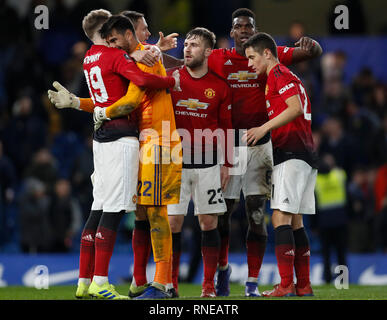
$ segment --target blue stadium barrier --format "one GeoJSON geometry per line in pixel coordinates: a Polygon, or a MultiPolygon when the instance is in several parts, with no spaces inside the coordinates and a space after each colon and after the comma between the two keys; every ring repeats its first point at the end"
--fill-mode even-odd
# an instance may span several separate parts
{"type": "MultiPolygon", "coordinates": [[[[72,284],[76,284],[78,275],[78,262],[79,256],[75,254],[57,254],[45,255],[41,254],[35,255],[13,254],[7,255],[1,254],[0,259],[0,286],[22,285],[33,287],[40,287],[43,277],[48,276],[48,286],[72,284]]],[[[349,283],[367,285],[387,285],[387,255],[379,254],[350,254],[348,258],[349,283]]],[[[109,278],[111,283],[117,284],[127,282],[131,277],[133,266],[133,254],[114,254],[111,261],[109,278]]],[[[259,281],[260,285],[274,284],[280,282],[276,264],[276,259],[274,255],[266,255],[261,269],[259,281]]],[[[230,254],[229,261],[233,268],[231,282],[242,283],[246,282],[247,271],[246,256],[242,254],[230,254]]],[[[316,255],[311,257],[311,284],[323,284],[323,264],[320,256],[316,255]]],[[[189,265],[189,254],[182,254],[181,260],[180,273],[183,278],[188,273],[189,265]]],[[[202,266],[200,265],[193,283],[201,284],[202,276],[202,266]]],[[[154,263],[150,261],[147,271],[148,279],[152,279],[154,274],[154,263]]],[[[337,275],[344,275],[341,271],[337,275]]]]}

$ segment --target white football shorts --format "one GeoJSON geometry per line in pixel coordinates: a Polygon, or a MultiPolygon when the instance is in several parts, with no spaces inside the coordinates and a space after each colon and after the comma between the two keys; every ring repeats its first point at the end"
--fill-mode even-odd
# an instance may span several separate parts
{"type": "Polygon", "coordinates": [[[239,199],[241,190],[243,191],[244,197],[251,195],[265,195],[270,199],[271,187],[271,177],[273,166],[273,160],[272,143],[270,139],[267,143],[250,147],[244,146],[236,147],[234,154],[234,166],[230,172],[230,181],[224,193],[224,197],[227,199],[239,199]]]}
{"type": "Polygon", "coordinates": [[[309,164],[302,160],[295,159],[291,159],[274,166],[272,178],[272,185],[271,208],[295,214],[315,214],[315,199],[314,190],[316,182],[317,173],[317,169],[312,168],[309,164]]]}
{"type": "Polygon", "coordinates": [[[181,181],[180,200],[179,204],[174,204],[168,205],[168,215],[187,215],[188,207],[191,198],[191,196],[195,206],[194,215],[205,214],[223,214],[227,210],[225,202],[223,198],[223,193],[221,188],[220,169],[220,165],[216,165],[208,168],[183,168],[182,171],[181,181]]]}
{"type": "Polygon", "coordinates": [[[115,141],[101,143],[93,140],[94,171],[91,177],[93,188],[93,197],[92,210],[102,210],[105,212],[119,212],[123,210],[127,212],[136,210],[137,196],[137,190],[139,163],[139,143],[137,139],[133,137],[123,137],[115,141]]]}

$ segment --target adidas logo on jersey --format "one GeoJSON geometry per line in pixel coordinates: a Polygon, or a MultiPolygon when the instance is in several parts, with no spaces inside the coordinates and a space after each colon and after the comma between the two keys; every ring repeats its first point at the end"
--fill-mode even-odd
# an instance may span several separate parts
{"type": "Polygon", "coordinates": [[[231,61],[232,60],[228,60],[223,64],[226,65],[233,65],[231,61]]]}

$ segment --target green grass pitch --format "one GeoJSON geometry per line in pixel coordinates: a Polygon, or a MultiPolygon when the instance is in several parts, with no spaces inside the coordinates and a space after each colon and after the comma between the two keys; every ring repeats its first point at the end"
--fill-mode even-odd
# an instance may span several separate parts
{"type": "MultiPolygon", "coordinates": [[[[244,298],[244,286],[237,284],[230,284],[231,293],[229,297],[219,297],[210,299],[223,300],[272,300],[276,299],[297,300],[387,300],[387,286],[371,286],[349,285],[349,289],[344,289],[338,290],[332,285],[313,286],[315,297],[309,297],[273,298],[244,298]]],[[[74,296],[76,288],[75,284],[67,286],[52,286],[48,289],[38,289],[19,286],[11,286],[0,288],[0,300],[75,300],[74,296]]],[[[182,283],[179,287],[180,300],[200,300],[201,286],[199,285],[182,283]]],[[[115,286],[117,291],[122,294],[127,294],[129,286],[129,284],[115,286]]],[[[261,292],[272,288],[272,286],[259,286],[261,292]]]]}

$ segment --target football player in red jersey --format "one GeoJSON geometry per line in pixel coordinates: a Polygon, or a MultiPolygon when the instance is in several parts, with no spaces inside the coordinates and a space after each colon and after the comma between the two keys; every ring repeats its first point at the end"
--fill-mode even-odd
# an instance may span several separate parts
{"type": "MultiPolygon", "coordinates": [[[[83,298],[89,295],[104,299],[121,299],[129,297],[119,295],[108,281],[108,269],[115,242],[117,228],[122,217],[127,211],[136,210],[136,203],[139,147],[137,125],[126,116],[105,122],[94,134],[93,151],[94,155],[93,194],[94,199],[89,217],[86,223],[82,234],[80,254],[80,271],[76,298],[83,298]],[[125,154],[125,157],[117,157],[117,154],[125,154]]],[[[111,16],[110,12],[101,9],[90,12],[83,20],[83,29],[93,44],[87,53],[84,60],[84,69],[91,96],[97,109],[105,108],[121,98],[127,92],[129,81],[148,88],[159,89],[173,87],[176,82],[173,78],[156,76],[141,71],[125,51],[108,47],[98,31],[103,24],[111,16]]],[[[52,102],[59,108],[71,107],[80,110],[80,101],[57,83],[55,85],[59,92],[49,91],[49,96],[52,102]]],[[[126,35],[132,49],[136,48],[137,42],[132,24],[126,35]]]]}
{"type": "MultiPolygon", "coordinates": [[[[233,12],[230,36],[234,39],[235,47],[230,49],[214,49],[208,60],[208,67],[227,80],[230,85],[233,95],[232,124],[237,134],[236,140],[235,163],[241,163],[240,167],[233,168],[228,186],[224,194],[227,206],[227,213],[219,218],[218,228],[221,236],[221,247],[219,259],[219,267],[216,287],[218,296],[227,296],[229,292],[229,280],[232,268],[228,265],[228,257],[230,222],[235,203],[240,197],[241,189],[243,192],[248,222],[248,229],[246,238],[248,273],[245,292],[245,296],[259,296],[258,285],[258,277],[266,246],[267,238],[267,233],[264,214],[266,205],[266,199],[270,198],[272,163],[272,145],[269,133],[253,143],[246,148],[240,140],[241,136],[240,132],[263,124],[268,120],[264,96],[265,92],[266,75],[258,75],[249,66],[243,47],[244,42],[257,32],[254,13],[250,9],[242,8],[233,12]]],[[[303,37],[296,43],[297,47],[293,48],[277,46],[279,62],[288,65],[319,56],[322,51],[318,43],[310,38],[303,37]]]]}
{"type": "Polygon", "coordinates": [[[220,243],[220,238],[217,226],[218,216],[224,213],[226,209],[222,193],[228,182],[229,176],[228,172],[231,165],[228,161],[230,156],[227,152],[227,146],[230,150],[229,142],[233,143],[233,134],[231,130],[231,91],[226,81],[207,68],[207,60],[215,44],[215,34],[204,28],[196,28],[188,32],[184,44],[184,56],[185,66],[178,69],[180,76],[180,83],[181,91],[171,91],[175,113],[176,127],[182,137],[183,157],[183,165],[180,198],[179,204],[168,205],[168,213],[173,239],[173,268],[172,275],[174,287],[177,291],[180,255],[181,251],[181,230],[191,197],[195,205],[195,210],[202,233],[201,238],[201,248],[203,260],[204,274],[201,297],[215,297],[214,277],[217,269],[220,243]],[[221,158],[225,161],[223,166],[219,164],[217,144],[222,145],[222,154],[221,158]],[[229,133],[232,139],[226,139],[229,133]]]}
{"type": "Polygon", "coordinates": [[[276,43],[272,37],[265,33],[258,33],[245,42],[244,46],[251,68],[259,75],[267,75],[265,94],[266,104],[269,120],[260,126],[248,129],[244,137],[248,144],[253,144],[270,132],[272,137],[274,165],[272,179],[271,207],[273,211],[272,220],[275,236],[275,250],[281,283],[275,286],[273,290],[263,292],[264,296],[276,297],[297,295],[302,296],[313,296],[313,291],[310,285],[309,270],[310,251],[308,237],[303,224],[303,214],[315,214],[314,190],[317,173],[317,158],[314,146],[311,128],[311,105],[303,84],[289,69],[279,62],[276,43]],[[293,268],[295,269],[297,284],[293,284],[293,268]]]}

